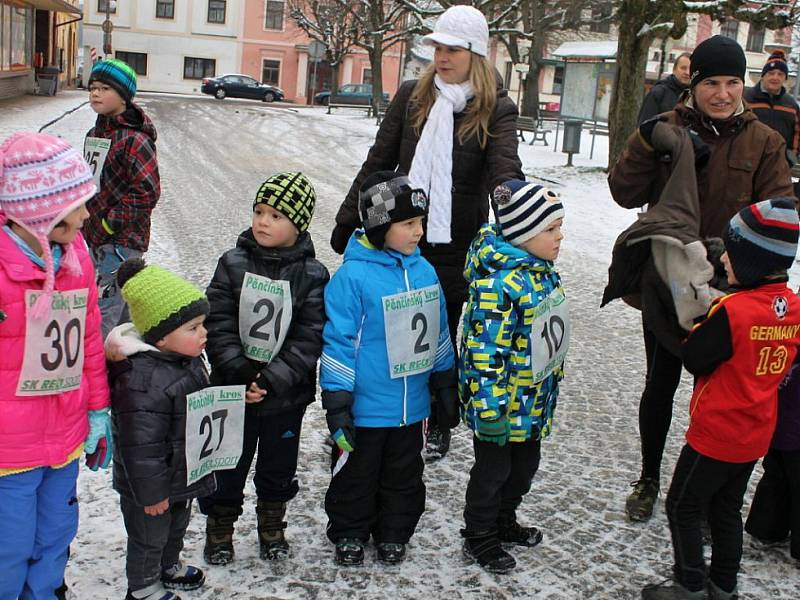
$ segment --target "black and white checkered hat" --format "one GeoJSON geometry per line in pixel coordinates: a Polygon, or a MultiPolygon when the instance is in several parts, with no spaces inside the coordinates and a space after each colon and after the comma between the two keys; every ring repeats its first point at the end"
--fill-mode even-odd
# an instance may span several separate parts
{"type": "Polygon", "coordinates": [[[385,235],[391,223],[401,222],[415,217],[427,215],[428,205],[428,198],[423,190],[413,188],[407,176],[401,172],[387,171],[379,171],[366,178],[361,186],[359,197],[359,212],[364,229],[370,242],[378,248],[382,248],[385,235]]]}

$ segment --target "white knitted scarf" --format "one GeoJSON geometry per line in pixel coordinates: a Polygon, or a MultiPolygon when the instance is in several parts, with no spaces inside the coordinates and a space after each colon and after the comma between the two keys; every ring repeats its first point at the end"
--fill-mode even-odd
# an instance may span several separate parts
{"type": "Polygon", "coordinates": [[[421,188],[427,192],[429,197],[429,211],[427,223],[427,242],[432,243],[449,243],[451,238],[452,190],[452,168],[454,113],[462,112],[468,100],[473,97],[473,91],[469,81],[459,84],[447,84],[437,74],[435,78],[436,92],[436,100],[429,114],[416,147],[410,170],[409,177],[413,187],[421,188]]]}

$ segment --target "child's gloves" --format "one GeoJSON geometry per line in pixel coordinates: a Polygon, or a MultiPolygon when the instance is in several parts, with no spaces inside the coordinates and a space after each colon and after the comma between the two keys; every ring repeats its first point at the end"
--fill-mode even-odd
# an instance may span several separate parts
{"type": "Polygon", "coordinates": [[[429,386],[432,396],[432,410],[436,411],[437,420],[440,427],[446,427],[451,429],[457,426],[460,421],[460,403],[457,386],[457,377],[455,369],[437,372],[432,373],[429,380],[429,386]]]}
{"type": "Polygon", "coordinates": [[[326,410],[326,420],[331,436],[341,450],[352,453],[355,447],[355,426],[351,415],[352,395],[349,391],[338,391],[332,392],[322,391],[322,398],[323,406],[326,410]]]}
{"type": "Polygon", "coordinates": [[[89,432],[84,443],[84,448],[87,455],[86,461],[87,465],[92,471],[96,471],[100,468],[107,468],[111,461],[113,445],[111,427],[111,422],[108,409],[101,409],[88,412],[89,422],[89,432]]]}
{"type": "Polygon", "coordinates": [[[495,443],[502,447],[508,442],[510,434],[510,423],[504,413],[496,419],[490,420],[476,419],[476,434],[481,441],[495,443]]]}

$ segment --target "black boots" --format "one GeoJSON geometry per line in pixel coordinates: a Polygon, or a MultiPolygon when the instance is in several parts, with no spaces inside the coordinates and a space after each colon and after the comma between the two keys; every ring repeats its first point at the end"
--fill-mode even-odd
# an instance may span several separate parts
{"type": "Polygon", "coordinates": [[[379,561],[388,564],[397,564],[403,561],[406,556],[406,547],[404,543],[384,542],[380,542],[376,544],[377,550],[377,557],[379,561]]]}
{"type": "Polygon", "coordinates": [[[242,510],[238,507],[214,506],[213,510],[214,516],[209,515],[207,519],[206,536],[206,543],[204,549],[204,558],[208,564],[217,565],[225,565],[234,560],[233,535],[234,525],[242,510]]]}
{"type": "Polygon", "coordinates": [[[516,567],[516,562],[513,556],[503,549],[497,531],[490,530],[480,531],[472,531],[463,528],[460,533],[464,539],[463,552],[466,557],[476,561],[488,572],[501,574],[508,573],[516,567]]]}
{"type": "Polygon", "coordinates": [[[502,543],[511,544],[526,547],[533,547],[537,545],[542,541],[543,535],[541,531],[537,528],[532,526],[528,527],[520,525],[517,521],[515,515],[500,515],[497,522],[498,528],[498,537],[502,543]]]}
{"type": "Polygon", "coordinates": [[[260,558],[268,560],[281,560],[289,557],[289,545],[284,536],[284,530],[288,524],[283,520],[286,509],[286,503],[280,502],[266,502],[258,499],[257,506],[258,534],[260,546],[260,558]]]}
{"type": "Polygon", "coordinates": [[[336,563],[343,566],[359,566],[363,564],[364,558],[364,544],[360,539],[354,538],[341,538],[336,541],[335,559],[336,563]]]}

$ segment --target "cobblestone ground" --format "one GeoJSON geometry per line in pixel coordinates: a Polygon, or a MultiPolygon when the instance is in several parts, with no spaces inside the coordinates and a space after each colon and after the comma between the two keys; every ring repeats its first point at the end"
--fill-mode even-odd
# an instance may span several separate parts
{"type": "MultiPolygon", "coordinates": [[[[543,445],[542,466],[518,515],[545,530],[544,542],[534,550],[513,550],[520,567],[510,576],[490,576],[461,558],[459,531],[465,489],[472,456],[469,432],[462,426],[455,432],[449,457],[426,468],[427,508],[402,566],[389,568],[375,564],[371,550],[363,569],[339,569],[332,562],[332,547],[324,536],[325,518],[322,503],[329,476],[322,442],[326,424],[319,403],[309,407],[303,433],[299,472],[301,494],[290,504],[287,534],[293,545],[293,558],[280,564],[266,564],[258,559],[253,499],[250,495],[236,533],[237,560],[230,568],[208,567],[208,584],[203,591],[182,594],[184,598],[236,598],[254,600],[270,598],[535,598],[539,599],[637,598],[643,584],[667,578],[671,568],[671,545],[661,502],[650,524],[631,524],[624,519],[624,500],[639,469],[637,406],[645,375],[638,313],[618,302],[599,310],[609,254],[607,217],[613,210],[602,171],[537,168],[535,154],[525,147],[525,172],[562,182],[568,208],[567,239],[559,264],[571,302],[573,337],[553,435],[543,445]]],[[[205,286],[221,253],[233,245],[237,233],[248,225],[251,200],[260,181],[277,170],[303,169],[316,186],[319,199],[312,230],[320,259],[333,270],[341,260],[329,250],[327,239],[335,213],[375,133],[357,116],[326,117],[322,112],[200,99],[146,97],[141,100],[158,125],[163,197],[154,215],[153,243],[149,257],[205,286]]],[[[124,594],[124,531],[108,473],[83,474],[81,480],[82,523],[66,576],[78,598],[121,598],[124,594]]],[[[746,538],[740,583],[742,598],[797,598],[800,570],[790,562],[787,548],[757,551],[746,538]]],[[[686,377],[678,391],[673,426],[665,457],[661,486],[666,488],[682,441],[691,382],[686,377]]],[[[93,116],[84,108],[51,128],[78,145],[93,116]]],[[[204,518],[195,513],[186,540],[185,559],[202,565],[204,518]]],[[[756,470],[746,505],[761,469],[756,470]]]]}

